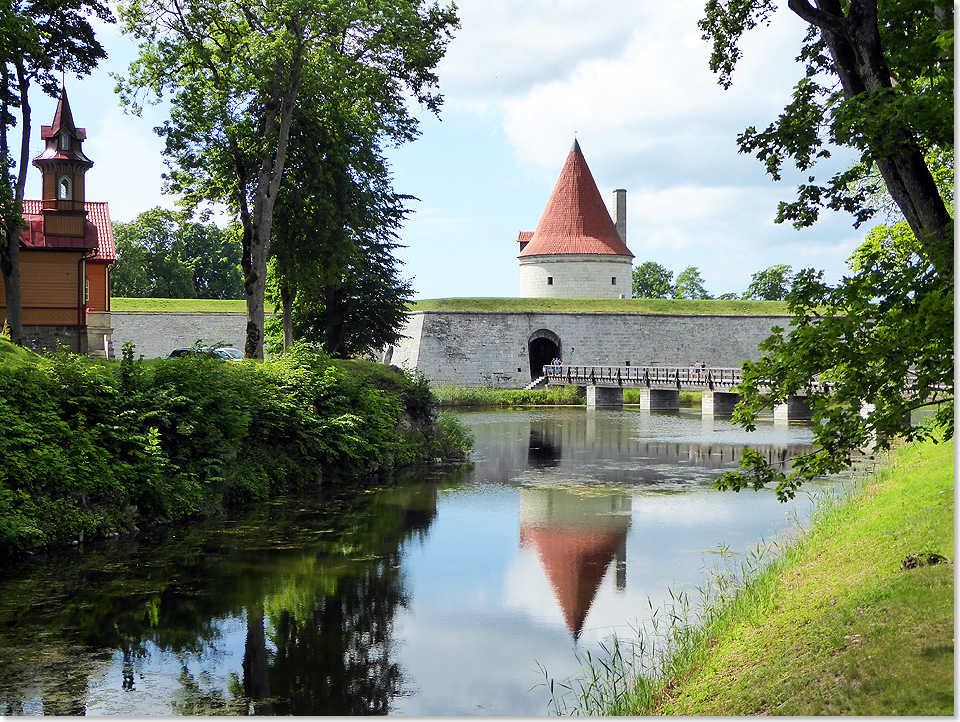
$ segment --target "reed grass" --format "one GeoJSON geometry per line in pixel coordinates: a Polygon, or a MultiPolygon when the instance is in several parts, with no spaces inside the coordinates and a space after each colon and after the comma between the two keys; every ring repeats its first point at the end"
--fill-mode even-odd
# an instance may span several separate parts
{"type": "MultiPolygon", "coordinates": [[[[447,385],[434,388],[434,393],[443,408],[466,408],[489,407],[498,408],[545,405],[556,406],[583,406],[587,403],[584,387],[571,386],[550,386],[546,388],[529,390],[521,389],[501,389],[481,387],[466,387],[447,385]]],[[[680,407],[699,407],[701,399],[701,393],[697,391],[680,391],[680,407]]],[[[639,405],[640,389],[624,389],[624,405],[639,405]]]]}
{"type": "Polygon", "coordinates": [[[502,389],[479,387],[441,386],[432,389],[442,408],[511,407],[547,405],[553,406],[586,405],[586,396],[583,388],[574,386],[552,386],[542,389],[525,390],[521,389],[502,389]]]}

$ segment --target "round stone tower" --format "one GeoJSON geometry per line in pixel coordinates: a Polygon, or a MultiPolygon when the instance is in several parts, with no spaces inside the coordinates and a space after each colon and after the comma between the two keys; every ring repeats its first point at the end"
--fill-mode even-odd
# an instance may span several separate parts
{"type": "Polygon", "coordinates": [[[624,189],[615,191],[616,223],[610,216],[578,144],[575,140],[535,231],[519,233],[521,297],[627,298],[631,296],[633,255],[625,244],[626,222],[624,189]]]}

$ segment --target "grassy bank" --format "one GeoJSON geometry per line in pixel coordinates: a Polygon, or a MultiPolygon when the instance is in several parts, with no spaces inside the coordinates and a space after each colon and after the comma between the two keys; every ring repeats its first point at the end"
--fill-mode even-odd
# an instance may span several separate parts
{"type": "MultiPolygon", "coordinates": [[[[441,310],[445,311],[528,312],[581,312],[716,315],[789,315],[786,303],[770,301],[740,301],[710,300],[704,301],[640,299],[516,298],[447,298],[415,301],[409,308],[413,311],[441,310]]],[[[140,298],[111,298],[111,310],[118,312],[174,312],[245,313],[246,308],[244,300],[172,299],[140,298]]],[[[268,304],[264,311],[272,314],[273,308],[268,304]]]]}
{"type": "Polygon", "coordinates": [[[420,300],[411,305],[411,311],[432,311],[517,312],[521,313],[540,312],[568,313],[577,312],[669,314],[708,315],[789,315],[786,303],[773,301],[681,300],[647,299],[515,298],[448,298],[420,300]]]}
{"type": "Polygon", "coordinates": [[[666,661],[663,677],[643,677],[629,693],[591,690],[592,705],[579,711],[635,715],[952,715],[954,711],[954,444],[925,444],[900,449],[847,500],[837,505],[822,505],[809,532],[737,593],[726,606],[707,610],[705,625],[677,631],[677,651],[666,661]]]}
{"type": "MultiPolygon", "coordinates": [[[[529,390],[519,389],[499,389],[483,387],[442,386],[433,390],[442,408],[466,408],[487,407],[498,408],[532,406],[582,406],[586,404],[585,388],[575,386],[551,386],[546,388],[529,390]]],[[[690,407],[699,406],[701,399],[701,392],[684,391],[680,393],[680,407],[690,407]]],[[[624,389],[624,404],[629,405],[639,404],[640,389],[624,389]]]]}
{"type": "MultiPolygon", "coordinates": [[[[111,311],[118,312],[146,312],[150,313],[165,312],[196,313],[246,313],[246,302],[242,300],[186,299],[142,298],[111,298],[111,311]]],[[[265,307],[265,312],[272,313],[272,308],[265,307]]]]}
{"type": "Polygon", "coordinates": [[[233,363],[203,356],[137,362],[126,348],[122,362],[98,361],[65,353],[39,355],[0,341],[0,561],[41,547],[135,531],[136,527],[216,514],[226,506],[383,472],[437,458],[463,458],[471,441],[454,417],[434,417],[434,399],[425,380],[369,361],[335,361],[304,347],[270,361],[233,363]]]}

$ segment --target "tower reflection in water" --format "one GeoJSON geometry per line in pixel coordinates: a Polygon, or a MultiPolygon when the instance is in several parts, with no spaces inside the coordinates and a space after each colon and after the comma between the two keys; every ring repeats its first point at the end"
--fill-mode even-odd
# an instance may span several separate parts
{"type": "MultiPolygon", "coordinates": [[[[579,638],[587,614],[611,562],[615,563],[614,582],[618,591],[626,590],[626,542],[631,520],[631,497],[615,491],[585,487],[581,490],[565,488],[525,487],[520,490],[520,546],[535,549],[549,581],[568,628],[575,639],[579,638]]],[[[535,468],[550,468],[559,465],[562,455],[562,440],[555,427],[533,426],[529,430],[528,465],[535,468]]]]}
{"type": "Polygon", "coordinates": [[[534,547],[545,571],[568,628],[575,638],[579,638],[587,614],[611,562],[615,564],[614,582],[618,591],[626,588],[626,542],[631,520],[631,498],[625,494],[613,492],[607,493],[590,490],[586,496],[575,490],[543,488],[522,488],[520,494],[520,547],[534,547]]]}

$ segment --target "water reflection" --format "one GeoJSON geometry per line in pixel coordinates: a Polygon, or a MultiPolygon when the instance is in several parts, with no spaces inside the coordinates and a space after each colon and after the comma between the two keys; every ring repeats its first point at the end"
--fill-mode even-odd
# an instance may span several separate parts
{"type": "MultiPolygon", "coordinates": [[[[745,435],[721,420],[702,420],[699,415],[553,409],[463,415],[478,441],[472,469],[407,478],[386,489],[262,504],[233,517],[25,563],[4,578],[0,607],[0,714],[103,714],[442,715],[491,714],[521,716],[547,713],[549,699],[538,664],[560,679],[579,670],[572,647],[594,651],[610,633],[631,634],[641,617],[673,592],[694,589],[703,575],[704,555],[722,543],[735,551],[748,548],[792,512],[804,513],[804,500],[781,506],[772,494],[718,494],[710,481],[736,463],[745,435]]],[[[748,440],[774,457],[807,448],[809,429],[768,425],[748,440]]]]}
{"type": "Polygon", "coordinates": [[[346,497],[302,499],[290,504],[268,504],[219,526],[173,531],[74,556],[69,565],[24,564],[6,583],[0,608],[0,684],[0,713],[11,714],[273,714],[385,714],[393,697],[401,693],[401,673],[393,652],[390,630],[397,609],[406,603],[400,571],[400,546],[405,539],[421,537],[436,515],[439,484],[417,482],[384,491],[377,505],[346,497]],[[16,634],[10,633],[12,619],[22,620],[16,634]],[[87,679],[107,678],[89,687],[87,679]]]}
{"type": "Polygon", "coordinates": [[[534,547],[549,579],[569,630],[578,639],[586,617],[601,582],[611,562],[615,560],[615,585],[622,592],[626,587],[626,572],[625,545],[630,523],[631,497],[621,493],[583,495],[563,489],[525,488],[520,492],[520,545],[534,547]]]}

